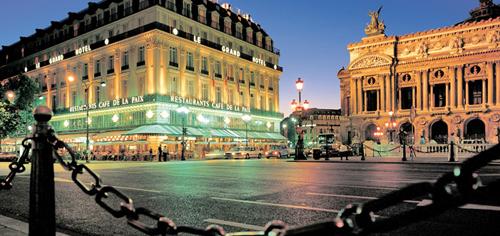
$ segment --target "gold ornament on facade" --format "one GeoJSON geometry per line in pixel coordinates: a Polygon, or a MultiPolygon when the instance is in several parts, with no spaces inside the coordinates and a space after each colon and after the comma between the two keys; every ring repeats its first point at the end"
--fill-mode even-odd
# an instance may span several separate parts
{"type": "Polygon", "coordinates": [[[379,18],[379,17],[382,7],[380,7],[377,12],[373,11],[370,11],[368,15],[371,17],[370,23],[365,27],[364,31],[367,36],[384,35],[385,29],[385,24],[379,18]]]}
{"type": "Polygon", "coordinates": [[[430,75],[431,75],[429,82],[431,84],[449,83],[448,76],[447,69],[445,68],[439,68],[431,71],[430,75]]]}
{"type": "Polygon", "coordinates": [[[498,113],[494,113],[491,117],[491,121],[496,122],[500,122],[500,114],[498,113]]]}
{"type": "Polygon", "coordinates": [[[392,64],[390,63],[392,62],[387,59],[379,56],[371,55],[372,56],[367,56],[362,58],[352,64],[349,69],[357,69],[374,67],[379,66],[388,65],[392,64]]]}
{"type": "Polygon", "coordinates": [[[466,81],[481,80],[488,78],[487,77],[484,63],[479,63],[477,64],[469,64],[465,69],[465,79],[466,81]]]}
{"type": "Polygon", "coordinates": [[[463,118],[459,115],[455,115],[457,116],[454,116],[452,120],[454,124],[461,124],[463,120],[463,118]]]}
{"type": "Polygon", "coordinates": [[[456,37],[452,39],[451,39],[449,44],[450,48],[452,54],[458,53],[462,53],[463,52],[464,40],[460,37],[456,37]]]}
{"type": "Polygon", "coordinates": [[[499,39],[500,39],[500,35],[499,31],[491,31],[487,34],[486,41],[491,45],[488,47],[493,48],[494,48],[498,47],[499,39]]]}
{"type": "Polygon", "coordinates": [[[404,74],[399,74],[398,79],[398,83],[400,88],[407,87],[412,87],[416,85],[415,80],[414,78],[413,80],[413,75],[410,73],[402,73],[404,74]]]}
{"type": "Polygon", "coordinates": [[[428,56],[428,47],[426,43],[424,42],[422,42],[417,46],[416,51],[417,58],[424,58],[428,56]]]}

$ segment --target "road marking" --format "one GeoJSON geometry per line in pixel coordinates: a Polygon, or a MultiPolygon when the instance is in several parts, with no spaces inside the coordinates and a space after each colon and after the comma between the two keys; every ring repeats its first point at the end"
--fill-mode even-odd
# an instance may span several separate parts
{"type": "MultiPolygon", "coordinates": [[[[379,198],[374,197],[364,196],[348,195],[336,194],[320,193],[308,192],[305,194],[309,195],[324,196],[334,197],[345,198],[359,199],[370,200],[374,200],[379,198]]],[[[410,200],[404,200],[404,202],[408,203],[412,203],[416,204],[420,203],[420,201],[410,200]]]]}
{"type": "MultiPolygon", "coordinates": [[[[477,210],[496,211],[500,211],[500,206],[485,205],[479,204],[465,204],[465,205],[458,207],[462,209],[477,210]]],[[[432,204],[432,200],[429,199],[425,199],[421,201],[417,206],[424,206],[432,204]]]]}
{"type": "Polygon", "coordinates": [[[221,225],[225,225],[235,227],[251,230],[258,231],[262,231],[266,228],[265,227],[253,225],[242,223],[235,222],[222,220],[214,219],[205,219],[204,222],[221,225]]]}
{"type": "Polygon", "coordinates": [[[233,199],[216,197],[211,197],[211,199],[224,201],[228,201],[235,202],[252,204],[269,206],[282,207],[287,208],[298,209],[309,210],[327,212],[336,213],[340,212],[338,210],[322,208],[319,208],[304,206],[293,205],[285,204],[271,203],[254,201],[246,200],[233,199]]]}

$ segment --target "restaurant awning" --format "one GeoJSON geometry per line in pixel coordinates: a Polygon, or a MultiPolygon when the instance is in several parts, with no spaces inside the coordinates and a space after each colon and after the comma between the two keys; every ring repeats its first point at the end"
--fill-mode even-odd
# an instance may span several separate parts
{"type": "Polygon", "coordinates": [[[177,135],[177,130],[173,129],[160,125],[144,125],[124,133],[123,135],[177,135]]]}

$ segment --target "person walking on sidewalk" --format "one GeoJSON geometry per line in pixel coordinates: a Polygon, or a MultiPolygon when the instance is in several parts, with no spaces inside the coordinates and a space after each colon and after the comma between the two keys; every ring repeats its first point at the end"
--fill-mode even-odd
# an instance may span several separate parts
{"type": "Polygon", "coordinates": [[[160,145],[158,148],[158,161],[161,162],[162,156],[162,149],[160,145]]]}
{"type": "Polygon", "coordinates": [[[153,149],[151,148],[150,147],[149,154],[150,161],[153,161],[153,149]]]}

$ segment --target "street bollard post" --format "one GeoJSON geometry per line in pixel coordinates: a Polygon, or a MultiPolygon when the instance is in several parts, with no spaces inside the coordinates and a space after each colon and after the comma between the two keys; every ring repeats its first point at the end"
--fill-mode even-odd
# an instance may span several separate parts
{"type": "Polygon", "coordinates": [[[450,143],[449,149],[450,147],[449,154],[449,160],[447,161],[451,162],[455,162],[455,147],[454,147],[455,145],[453,139],[450,143]]]}
{"type": "Polygon", "coordinates": [[[365,159],[365,153],[364,149],[364,145],[363,141],[360,145],[361,159],[363,162],[365,159]]]}
{"type": "Polygon", "coordinates": [[[403,154],[402,158],[402,161],[407,161],[406,150],[406,142],[403,142],[402,146],[403,148],[402,156],[403,154]]]}
{"type": "Polygon", "coordinates": [[[30,184],[29,223],[29,236],[44,235],[48,236],[55,235],[55,201],[54,178],[54,160],[52,154],[53,149],[47,140],[50,127],[48,123],[52,116],[52,111],[47,106],[39,106],[34,111],[34,117],[36,121],[36,125],[33,134],[32,162],[30,184]]]}

